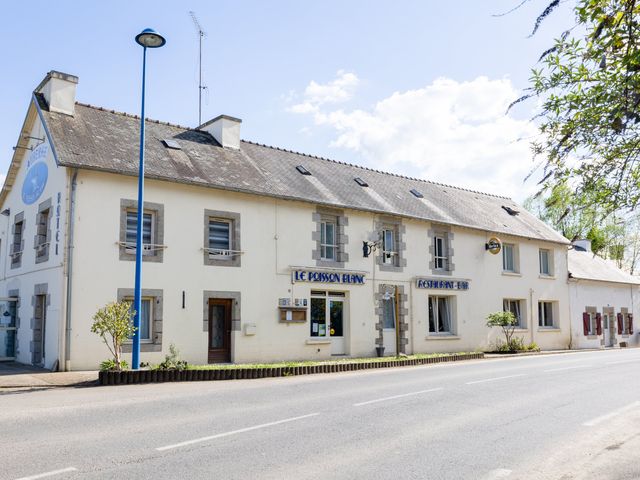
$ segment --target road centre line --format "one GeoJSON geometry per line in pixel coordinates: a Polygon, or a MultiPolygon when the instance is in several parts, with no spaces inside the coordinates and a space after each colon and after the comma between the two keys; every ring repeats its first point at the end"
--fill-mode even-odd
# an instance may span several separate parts
{"type": "Polygon", "coordinates": [[[547,373],[575,369],[585,368],[592,367],[592,365],[576,365],[578,366],[573,366],[557,368],[545,370],[543,372],[547,373]]]}
{"type": "Polygon", "coordinates": [[[629,363],[636,362],[640,360],[640,359],[635,359],[631,360],[626,360],[611,362],[605,362],[604,365],[615,365],[629,363]]]}
{"type": "Polygon", "coordinates": [[[468,382],[466,382],[466,385],[469,385],[481,383],[496,381],[504,379],[514,378],[519,377],[525,376],[528,374],[516,374],[514,375],[504,376],[500,377],[496,377],[468,382]]]}
{"type": "Polygon", "coordinates": [[[354,408],[355,407],[371,404],[391,400],[406,397],[432,392],[444,390],[440,387],[426,390],[424,390],[396,395],[388,397],[380,398],[363,402],[353,404],[354,408]]]}
{"type": "Polygon", "coordinates": [[[508,477],[512,472],[512,470],[508,469],[499,468],[491,471],[487,473],[487,474],[480,478],[480,480],[496,480],[508,477]]]}
{"type": "Polygon", "coordinates": [[[42,473],[17,479],[18,480],[34,480],[53,476],[68,472],[77,471],[76,467],[70,467],[66,468],[42,473]]]}
{"type": "Polygon", "coordinates": [[[157,451],[164,451],[208,441],[233,435],[256,430],[268,427],[301,420],[319,415],[319,412],[305,415],[262,424],[231,431],[210,436],[204,437],[156,448],[157,451]]]}
{"type": "Polygon", "coordinates": [[[626,406],[620,408],[609,413],[593,419],[582,424],[584,426],[595,426],[612,418],[620,415],[629,411],[640,407],[640,401],[636,401],[626,406]]]}

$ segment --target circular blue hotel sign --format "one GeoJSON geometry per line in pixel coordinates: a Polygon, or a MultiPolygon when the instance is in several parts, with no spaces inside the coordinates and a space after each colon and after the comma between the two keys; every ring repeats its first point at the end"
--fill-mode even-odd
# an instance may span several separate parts
{"type": "Polygon", "coordinates": [[[48,146],[44,143],[32,151],[27,166],[28,170],[23,183],[22,190],[22,199],[25,205],[30,205],[37,201],[43,192],[47,182],[48,176],[48,168],[45,160],[47,154],[48,146]]]}

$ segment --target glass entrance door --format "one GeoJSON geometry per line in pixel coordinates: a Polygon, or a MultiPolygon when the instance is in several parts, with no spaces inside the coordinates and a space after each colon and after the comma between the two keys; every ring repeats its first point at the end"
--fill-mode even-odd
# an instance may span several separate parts
{"type": "Polygon", "coordinates": [[[329,313],[330,329],[329,331],[332,342],[332,347],[331,351],[332,355],[343,355],[345,354],[344,323],[344,301],[341,299],[335,299],[329,298],[329,313]]]}
{"type": "Polygon", "coordinates": [[[16,311],[17,299],[0,299],[0,361],[5,360],[15,360],[16,330],[17,332],[16,321],[16,311]]]}
{"type": "Polygon", "coordinates": [[[331,340],[331,351],[332,355],[342,355],[346,353],[345,336],[345,294],[341,292],[312,291],[311,301],[310,324],[311,330],[309,335],[313,338],[326,338],[331,340]]]}

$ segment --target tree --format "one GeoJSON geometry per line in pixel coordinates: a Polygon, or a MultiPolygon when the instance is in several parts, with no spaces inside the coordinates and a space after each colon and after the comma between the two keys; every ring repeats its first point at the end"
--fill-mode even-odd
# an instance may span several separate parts
{"type": "Polygon", "coordinates": [[[136,329],[133,325],[132,319],[134,315],[129,302],[122,301],[110,303],[101,309],[97,311],[93,318],[93,323],[91,327],[91,331],[99,335],[102,339],[113,356],[114,363],[113,367],[119,372],[126,363],[121,360],[122,344],[135,333],[136,329]]]}
{"type": "MultiPolygon", "coordinates": [[[[537,98],[541,106],[534,118],[539,122],[540,138],[532,143],[534,154],[542,156],[543,175],[540,183],[542,191],[549,191],[560,185],[570,185],[576,196],[584,196],[589,205],[597,205],[604,215],[620,210],[628,211],[634,209],[640,200],[640,8],[636,0],[575,0],[576,25],[562,34],[540,58],[541,67],[533,70],[529,90],[511,105],[529,98],[537,98]]],[[[552,0],[536,21],[533,34],[544,19],[560,4],[559,0],[552,0]]]]}
{"type": "Polygon", "coordinates": [[[517,324],[517,320],[514,314],[509,311],[501,311],[492,313],[487,316],[487,321],[486,325],[489,327],[501,327],[502,331],[505,336],[506,344],[509,350],[516,350],[518,345],[514,345],[513,337],[517,324]]]}

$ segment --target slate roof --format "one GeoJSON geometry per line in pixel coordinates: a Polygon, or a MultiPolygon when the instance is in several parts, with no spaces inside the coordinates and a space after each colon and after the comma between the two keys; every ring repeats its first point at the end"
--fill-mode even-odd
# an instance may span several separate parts
{"type": "MultiPolygon", "coordinates": [[[[508,198],[397,175],[241,140],[240,150],[224,149],[206,132],[146,119],[146,177],[156,179],[308,202],[316,204],[395,215],[487,231],[568,244],[565,238],[508,198]],[[166,148],[161,139],[173,139],[180,143],[181,150],[166,148]],[[301,164],[313,174],[303,176],[295,168],[301,164]],[[502,206],[508,206],[520,212],[517,216],[510,215],[502,206]],[[360,176],[370,187],[361,187],[353,180],[360,176]],[[409,192],[414,188],[425,196],[419,199],[409,192]]],[[[139,130],[139,117],[77,103],[73,117],[49,111],[41,95],[36,94],[46,125],[50,132],[59,163],[63,166],[97,170],[137,176],[139,130]]]]}
{"type": "Polygon", "coordinates": [[[640,285],[640,278],[632,276],[619,269],[610,261],[605,260],[595,255],[591,252],[574,249],[568,251],[568,263],[569,277],[572,278],[598,281],[640,285]]]}

